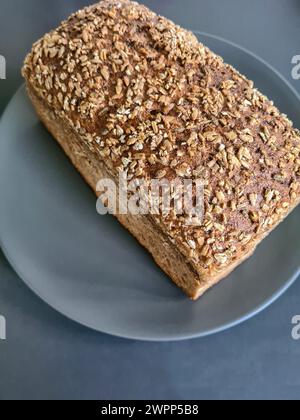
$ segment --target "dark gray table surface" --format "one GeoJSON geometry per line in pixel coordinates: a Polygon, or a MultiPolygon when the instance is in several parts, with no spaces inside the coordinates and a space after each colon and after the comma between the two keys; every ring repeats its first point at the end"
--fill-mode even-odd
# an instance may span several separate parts
{"type": "MultiPolygon", "coordinates": [[[[244,324],[229,331],[208,338],[176,343],[147,343],[128,341],[93,332],[62,317],[37,298],[16,275],[0,251],[0,314],[7,318],[7,341],[0,341],[0,399],[300,399],[300,342],[291,339],[291,318],[300,312],[300,285],[299,281],[278,301],[260,315],[244,324]]],[[[300,0],[142,0],[146,5],[186,27],[222,36],[243,46],[263,57],[276,68],[300,91],[300,82],[291,79],[291,58],[300,53],[300,0]]],[[[21,82],[19,71],[25,53],[36,39],[70,13],[89,2],[82,0],[43,0],[2,0],[0,20],[0,54],[6,57],[8,78],[0,81],[0,113],[21,82]]]]}

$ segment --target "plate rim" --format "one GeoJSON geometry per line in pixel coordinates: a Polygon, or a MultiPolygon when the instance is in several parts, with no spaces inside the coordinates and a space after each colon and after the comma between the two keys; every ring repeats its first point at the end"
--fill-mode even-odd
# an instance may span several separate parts
{"type": "MultiPolygon", "coordinates": [[[[296,281],[300,275],[300,266],[292,276],[284,284],[281,288],[280,288],[261,304],[256,307],[252,310],[247,312],[244,316],[240,317],[233,321],[225,323],[219,327],[196,333],[176,334],[169,335],[164,333],[162,336],[148,334],[145,336],[126,333],[122,334],[113,332],[102,327],[98,329],[92,326],[80,319],[76,315],[70,314],[58,304],[49,301],[27,277],[18,266],[19,265],[14,263],[14,259],[10,254],[6,247],[2,238],[0,229],[0,246],[2,251],[12,268],[18,276],[34,294],[51,308],[69,320],[89,329],[98,332],[123,339],[147,342],[176,342],[206,337],[224,332],[248,321],[267,309],[285,293],[296,281]]],[[[240,50],[257,60],[274,73],[289,89],[300,103],[300,95],[291,83],[274,67],[258,55],[252,52],[246,48],[234,42],[222,37],[214,35],[209,33],[191,29],[194,34],[211,38],[232,46],[236,49],[240,50]]],[[[11,98],[4,110],[0,119],[0,127],[2,124],[9,106],[12,102],[24,88],[24,84],[22,84],[11,98]]]]}

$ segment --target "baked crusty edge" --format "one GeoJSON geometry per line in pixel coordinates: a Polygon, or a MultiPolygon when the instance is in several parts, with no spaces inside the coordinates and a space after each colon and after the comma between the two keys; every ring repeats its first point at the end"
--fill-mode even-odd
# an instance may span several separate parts
{"type": "MultiPolygon", "coordinates": [[[[169,240],[162,230],[158,228],[156,224],[152,222],[150,216],[140,215],[129,215],[116,215],[119,222],[149,251],[160,268],[171,278],[173,282],[185,292],[191,299],[196,300],[203,295],[206,291],[219,282],[253,254],[256,248],[264,238],[268,236],[272,231],[266,233],[261,235],[258,241],[250,243],[246,252],[242,255],[224,271],[208,279],[202,279],[192,266],[169,240]]],[[[93,162],[93,157],[89,152],[89,150],[84,148],[84,144],[76,131],[66,122],[56,115],[46,103],[38,96],[33,87],[27,83],[27,89],[29,96],[40,119],[48,130],[54,137],[65,153],[98,197],[97,187],[96,186],[99,179],[110,178],[115,182],[104,162],[96,161],[93,162]]],[[[300,202],[300,198],[290,210],[291,213],[300,202]]],[[[285,218],[286,216],[281,218],[274,227],[274,230],[285,218]]]]}

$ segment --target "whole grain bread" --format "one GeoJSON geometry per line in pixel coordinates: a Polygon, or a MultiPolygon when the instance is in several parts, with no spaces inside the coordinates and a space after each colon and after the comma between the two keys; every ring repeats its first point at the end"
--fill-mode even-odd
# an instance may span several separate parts
{"type": "Polygon", "coordinates": [[[117,215],[118,219],[151,253],[158,264],[191,298],[196,299],[252,254],[257,246],[300,202],[300,134],[286,117],[242,75],[199,42],[194,35],[139,4],[126,0],[106,0],[76,13],[36,43],[24,62],[23,73],[31,99],[40,117],[92,188],[97,194],[97,181],[104,176],[116,180],[119,170],[126,171],[129,179],[178,178],[201,178],[204,182],[204,220],[197,225],[187,225],[185,217],[173,213],[157,215],[117,215]]]}

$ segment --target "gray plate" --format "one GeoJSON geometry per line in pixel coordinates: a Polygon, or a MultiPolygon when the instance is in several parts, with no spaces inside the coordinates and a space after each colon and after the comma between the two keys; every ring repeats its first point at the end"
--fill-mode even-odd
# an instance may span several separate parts
{"type": "MultiPolygon", "coordinates": [[[[65,156],[38,120],[22,88],[12,100],[3,117],[1,124],[0,163],[0,233],[3,250],[18,274],[35,293],[54,308],[71,319],[96,330],[123,337],[147,340],[177,340],[207,335],[226,329],[251,317],[266,307],[282,294],[298,278],[300,257],[299,208],[258,248],[254,257],[240,267],[227,279],[210,291],[196,303],[189,301],[154,264],[151,258],[119,224],[113,217],[98,216],[95,209],[95,197],[65,156]]],[[[271,98],[275,100],[276,104],[294,120],[298,119],[300,102],[297,94],[285,80],[266,63],[240,47],[211,36],[202,34],[200,38],[215,51],[256,82],[257,86],[271,98]]]]}

